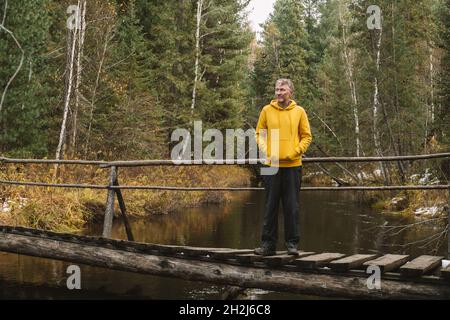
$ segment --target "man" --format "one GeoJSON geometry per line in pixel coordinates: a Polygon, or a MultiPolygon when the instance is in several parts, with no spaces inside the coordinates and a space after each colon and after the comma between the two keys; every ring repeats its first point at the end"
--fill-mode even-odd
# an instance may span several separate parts
{"type": "Polygon", "coordinates": [[[262,109],[256,130],[256,137],[259,147],[266,154],[269,166],[277,168],[275,175],[264,175],[266,196],[263,231],[262,232],[262,244],[260,248],[255,249],[255,254],[267,256],[276,254],[276,247],[278,235],[278,211],[280,199],[282,202],[284,217],[285,243],[289,255],[298,255],[299,231],[299,198],[302,168],[302,156],[307,150],[312,140],[309,122],[305,110],[292,99],[294,88],[292,81],[288,79],[281,79],[276,82],[276,99],[262,109]],[[275,139],[278,135],[277,141],[272,141],[271,137],[275,139]]]}

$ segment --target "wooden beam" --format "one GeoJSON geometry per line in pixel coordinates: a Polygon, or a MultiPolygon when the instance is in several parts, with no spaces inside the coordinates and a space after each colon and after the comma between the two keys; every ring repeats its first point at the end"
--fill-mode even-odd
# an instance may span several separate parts
{"type": "Polygon", "coordinates": [[[318,296],[375,299],[441,299],[450,298],[450,288],[449,284],[443,285],[393,281],[387,279],[383,281],[381,290],[371,290],[367,288],[366,277],[350,277],[331,275],[253,268],[201,261],[195,261],[133,253],[99,247],[78,245],[73,243],[19,235],[15,234],[0,234],[0,251],[12,252],[14,253],[66,261],[111,269],[180,279],[251,288],[260,288],[266,290],[279,291],[318,296]]]}
{"type": "MultiPolygon", "coordinates": [[[[110,238],[111,236],[113,219],[114,217],[114,207],[115,193],[114,189],[108,189],[106,207],[104,219],[103,230],[102,236],[105,238],[110,238]]],[[[117,178],[117,174],[116,167],[112,166],[111,169],[110,178],[110,182],[109,186],[111,187],[114,186],[114,183],[117,178]]]]}
{"type": "MultiPolygon", "coordinates": [[[[209,254],[213,251],[215,252],[219,252],[227,250],[228,249],[214,248],[209,248],[185,246],[173,245],[152,245],[153,247],[159,251],[164,254],[176,254],[183,255],[191,257],[196,257],[205,256],[209,254]]],[[[143,245],[147,246],[147,244],[143,245]]]]}
{"type": "Polygon", "coordinates": [[[254,250],[248,249],[227,249],[229,250],[216,251],[212,253],[212,258],[219,260],[224,260],[233,259],[237,256],[235,255],[244,254],[250,254],[254,252],[254,250]]]}
{"type": "MultiPolygon", "coordinates": [[[[409,156],[395,156],[373,157],[329,157],[303,158],[303,163],[319,163],[342,162],[386,162],[404,160],[418,160],[442,158],[450,158],[450,153],[441,153],[439,154],[411,155],[409,156]]],[[[194,160],[184,160],[180,161],[168,160],[133,160],[131,161],[117,161],[99,164],[102,168],[111,166],[122,167],[154,166],[168,165],[176,166],[174,165],[189,166],[195,166],[207,164],[212,164],[208,161],[204,160],[200,161],[194,160]]],[[[212,163],[215,165],[259,164],[266,163],[266,159],[237,159],[230,161],[230,159],[217,159],[212,163]]]]}
{"type": "Polygon", "coordinates": [[[320,253],[322,254],[313,255],[305,257],[298,259],[295,260],[296,265],[301,268],[304,269],[315,269],[324,266],[329,262],[336,259],[339,259],[345,256],[345,254],[335,253],[320,253]]]}
{"type": "Polygon", "coordinates": [[[403,255],[387,254],[373,260],[365,262],[363,265],[368,267],[369,266],[374,265],[379,267],[382,273],[391,271],[396,269],[404,264],[408,261],[409,257],[408,255],[403,255]]]}
{"type": "MultiPolygon", "coordinates": [[[[298,256],[296,256],[285,254],[280,254],[282,255],[270,256],[264,257],[262,261],[268,265],[274,267],[279,266],[283,264],[291,262],[298,258],[298,256]]],[[[302,257],[303,256],[310,254],[314,254],[312,253],[303,253],[302,257]]]]}
{"type": "Polygon", "coordinates": [[[449,280],[450,280],[450,266],[446,266],[448,267],[442,269],[441,272],[441,276],[446,279],[449,280]]]}
{"type": "Polygon", "coordinates": [[[271,266],[277,266],[283,263],[290,262],[296,259],[314,254],[314,252],[310,252],[298,251],[298,256],[287,255],[287,251],[276,251],[276,255],[270,256],[263,256],[254,254],[252,249],[251,253],[246,253],[235,255],[237,261],[243,264],[250,264],[256,262],[263,262],[271,266]]]}
{"type": "Polygon", "coordinates": [[[354,255],[330,262],[329,265],[332,270],[338,272],[342,272],[347,271],[351,269],[355,269],[361,267],[365,261],[366,262],[374,259],[378,256],[375,254],[356,254],[354,255]]]}
{"type": "Polygon", "coordinates": [[[402,276],[409,277],[418,277],[423,275],[430,271],[434,270],[439,266],[441,266],[441,262],[444,257],[424,255],[422,255],[412,261],[408,262],[404,265],[400,267],[400,272],[402,276]]]}
{"type": "MultiPolygon", "coordinates": [[[[116,189],[115,191],[116,193],[120,209],[127,236],[128,241],[134,241],[134,237],[132,231],[131,225],[128,218],[126,211],[126,207],[121,190],[120,189],[116,189]]],[[[119,184],[117,175],[119,174],[116,171],[116,178],[113,185],[118,186],[119,184]]]]}

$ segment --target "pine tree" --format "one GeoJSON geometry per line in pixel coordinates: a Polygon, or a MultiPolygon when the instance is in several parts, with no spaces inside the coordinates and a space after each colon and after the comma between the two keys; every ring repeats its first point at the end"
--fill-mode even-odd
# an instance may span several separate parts
{"type": "Polygon", "coordinates": [[[258,108],[265,104],[273,98],[274,86],[276,79],[283,78],[289,78],[293,81],[296,88],[296,98],[302,103],[308,100],[308,94],[310,86],[308,85],[307,74],[305,43],[307,42],[307,36],[305,30],[303,7],[299,1],[291,0],[278,0],[275,4],[273,14],[264,26],[262,47],[258,54],[254,72],[255,86],[257,94],[257,100],[258,108]]]}
{"type": "Polygon", "coordinates": [[[46,49],[50,23],[48,11],[49,0],[31,0],[26,2],[12,1],[0,1],[0,8],[0,54],[0,97],[1,102],[0,111],[0,152],[14,154],[21,156],[39,155],[43,157],[48,151],[46,127],[49,121],[46,117],[55,99],[49,95],[49,88],[45,85],[52,70],[47,65],[46,49]]]}
{"type": "MultiPolygon", "coordinates": [[[[148,44],[148,48],[152,54],[150,61],[151,79],[151,89],[156,99],[156,103],[164,109],[163,127],[169,128],[168,134],[172,128],[181,127],[187,128],[190,121],[190,107],[192,99],[192,93],[193,65],[195,58],[193,47],[195,24],[194,18],[195,2],[188,0],[152,2],[144,0],[136,0],[137,15],[143,28],[144,35],[148,44]]],[[[166,137],[166,141],[170,139],[169,133],[166,137]]]]}
{"type": "Polygon", "coordinates": [[[243,86],[249,53],[249,46],[253,36],[245,20],[244,11],[249,1],[234,0],[216,1],[211,0],[209,9],[204,13],[205,19],[201,34],[201,52],[200,67],[202,75],[202,81],[198,91],[198,117],[204,121],[206,126],[212,126],[218,129],[241,127],[244,121],[243,112],[247,107],[247,102],[243,100],[245,94],[243,86]]]}
{"type": "MultiPolygon", "coordinates": [[[[441,68],[439,76],[440,81],[438,85],[439,91],[439,108],[437,112],[437,121],[435,126],[439,138],[442,142],[444,149],[449,150],[450,142],[450,134],[449,136],[450,128],[450,0],[443,0],[441,5],[438,6],[438,10],[441,14],[439,18],[439,26],[438,30],[440,31],[438,39],[439,46],[443,53],[441,61],[441,68]]],[[[447,168],[447,175],[448,173],[448,166],[447,168]]]]}
{"type": "Polygon", "coordinates": [[[131,0],[118,6],[118,22],[116,36],[111,51],[111,63],[114,67],[109,70],[112,85],[116,96],[114,108],[109,112],[108,121],[104,121],[102,131],[111,132],[103,141],[106,145],[110,145],[112,150],[117,156],[126,157],[160,158],[164,156],[162,146],[164,142],[160,131],[160,125],[162,118],[162,110],[155,100],[152,90],[150,63],[153,58],[143,34],[142,28],[137,17],[135,1],[131,0]]]}

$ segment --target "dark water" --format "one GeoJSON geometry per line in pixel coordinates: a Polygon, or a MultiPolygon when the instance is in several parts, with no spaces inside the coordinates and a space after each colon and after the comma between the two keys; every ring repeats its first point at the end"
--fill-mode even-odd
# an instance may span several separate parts
{"type": "MultiPolygon", "coordinates": [[[[69,291],[66,287],[67,274],[66,269],[71,264],[52,260],[0,253],[0,298],[28,298],[51,299],[89,298],[176,299],[218,299],[225,292],[223,287],[208,284],[115,271],[81,265],[82,290],[69,291]]],[[[396,235],[392,235],[380,227],[406,224],[413,222],[398,215],[384,214],[358,202],[358,192],[303,192],[301,196],[301,216],[300,220],[301,240],[300,246],[302,250],[318,252],[367,253],[406,253],[415,256],[431,252],[429,248],[419,248],[420,244],[404,247],[405,244],[427,238],[441,229],[438,224],[428,223],[404,230],[396,235]]],[[[144,220],[131,221],[136,241],[158,243],[210,247],[253,248],[259,245],[264,193],[256,192],[237,195],[235,200],[228,204],[186,209],[170,215],[152,216],[144,220]]],[[[247,290],[245,299],[317,299],[312,297],[258,290],[247,290]]],[[[126,239],[125,232],[121,221],[116,221],[113,228],[113,238],[126,239]]],[[[84,230],[84,234],[97,235],[101,234],[101,225],[91,225],[84,230]]],[[[279,249],[283,250],[283,224],[280,220],[279,249]]],[[[437,252],[443,255],[446,251],[446,245],[441,245],[437,252]]]]}

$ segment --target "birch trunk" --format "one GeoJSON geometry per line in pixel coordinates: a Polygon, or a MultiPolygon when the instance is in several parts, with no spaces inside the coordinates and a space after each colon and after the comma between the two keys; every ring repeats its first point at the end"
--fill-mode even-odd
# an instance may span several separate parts
{"type": "MultiPolygon", "coordinates": [[[[194,75],[194,80],[192,94],[192,98],[190,114],[190,126],[193,126],[193,121],[194,111],[196,104],[197,91],[198,81],[200,80],[199,71],[200,57],[201,49],[200,47],[202,14],[204,2],[204,0],[197,0],[196,24],[195,45],[195,52],[194,75]]],[[[182,152],[178,160],[184,157],[187,147],[190,143],[190,137],[185,137],[185,143],[183,146],[182,152]]]]}
{"type": "Polygon", "coordinates": [[[426,117],[425,140],[425,152],[428,152],[428,137],[430,133],[430,131],[429,127],[434,123],[435,119],[435,115],[434,92],[434,66],[433,47],[431,41],[430,42],[428,46],[429,50],[429,80],[430,94],[430,98],[429,96],[430,101],[427,107],[426,113],[426,117]]]}
{"type": "Polygon", "coordinates": [[[348,50],[346,30],[347,26],[342,16],[341,7],[339,7],[339,16],[342,27],[342,31],[343,53],[347,78],[350,89],[350,93],[352,104],[353,113],[355,124],[356,151],[356,156],[359,157],[361,153],[360,131],[359,120],[358,103],[356,87],[353,74],[353,64],[350,56],[348,50]]]}
{"type": "MultiPolygon", "coordinates": [[[[58,161],[63,155],[63,150],[65,141],[67,121],[69,109],[70,99],[72,91],[72,87],[73,77],[75,50],[77,38],[77,28],[75,27],[73,31],[74,32],[68,31],[68,62],[66,68],[66,87],[64,101],[64,107],[63,120],[61,126],[59,140],[55,157],[58,161]],[[70,37],[72,34],[72,41],[70,41],[70,37]]],[[[56,164],[55,177],[57,174],[57,170],[58,166],[56,164]]],[[[80,2],[77,3],[80,5],[80,2]]]]}
{"type": "Polygon", "coordinates": [[[199,80],[199,71],[200,49],[200,36],[201,22],[203,6],[204,0],[198,0],[197,4],[196,25],[196,35],[195,54],[195,58],[194,81],[192,94],[191,113],[191,121],[192,123],[192,118],[194,111],[196,103],[197,85],[197,84],[199,80]]]}
{"type": "Polygon", "coordinates": [[[75,89],[75,105],[73,115],[73,122],[72,143],[71,147],[72,151],[72,157],[75,155],[76,151],[77,126],[78,126],[77,122],[78,118],[79,105],[80,91],[79,93],[82,77],[82,69],[83,65],[82,64],[85,34],[86,22],[85,24],[86,8],[86,4],[87,6],[86,0],[83,0],[81,4],[81,11],[80,30],[78,42],[77,63],[77,73],[75,89]]]}
{"type": "MultiPolygon", "coordinates": [[[[393,62],[395,67],[397,66],[396,53],[396,34],[394,21],[395,21],[395,5],[394,1],[391,5],[392,27],[392,46],[393,62]]],[[[394,103],[395,117],[399,117],[400,113],[399,108],[399,102],[398,87],[397,74],[398,73],[394,72],[394,82],[395,92],[394,103]]],[[[389,133],[392,145],[394,149],[396,157],[401,155],[401,147],[400,143],[395,141],[394,136],[388,121],[387,115],[384,109],[385,113],[386,119],[388,125],[389,133]]],[[[398,161],[397,164],[398,172],[403,184],[406,180],[405,173],[405,166],[402,161],[398,161]]]]}
{"type": "MultiPolygon", "coordinates": [[[[378,38],[376,42],[376,46],[375,50],[376,56],[376,69],[374,79],[373,109],[373,136],[375,148],[375,151],[378,156],[382,157],[383,155],[381,147],[379,131],[378,126],[378,115],[380,106],[379,95],[379,90],[378,75],[380,68],[381,43],[382,37],[382,28],[378,31],[380,32],[374,31],[374,33],[378,33],[378,38]]],[[[386,171],[383,163],[380,161],[380,169],[386,184],[388,181],[386,171]]]]}
{"type": "Polygon", "coordinates": [[[430,52],[430,85],[431,91],[430,89],[431,98],[431,123],[434,123],[435,121],[435,113],[434,94],[434,63],[433,48],[431,43],[429,48],[430,52]]]}

